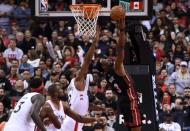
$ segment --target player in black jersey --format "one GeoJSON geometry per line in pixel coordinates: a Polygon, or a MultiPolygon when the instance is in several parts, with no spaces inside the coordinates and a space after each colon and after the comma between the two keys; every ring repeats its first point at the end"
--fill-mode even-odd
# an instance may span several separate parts
{"type": "Polygon", "coordinates": [[[123,62],[124,58],[125,38],[125,17],[118,21],[118,26],[120,30],[119,42],[117,46],[117,57],[114,66],[110,66],[110,63],[108,59],[102,59],[100,60],[101,66],[106,76],[106,78],[108,82],[112,87],[113,90],[117,93],[118,97],[118,109],[119,113],[123,114],[126,126],[132,130],[130,131],[140,131],[141,129],[141,121],[140,112],[138,108],[137,101],[137,93],[134,88],[133,80],[130,77],[125,70],[123,62]]]}

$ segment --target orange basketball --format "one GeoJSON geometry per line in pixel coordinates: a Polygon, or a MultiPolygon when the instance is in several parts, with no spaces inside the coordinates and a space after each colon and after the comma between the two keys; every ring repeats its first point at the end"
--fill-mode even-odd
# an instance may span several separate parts
{"type": "Polygon", "coordinates": [[[121,19],[121,17],[122,19],[124,15],[125,17],[125,10],[120,6],[116,6],[112,7],[110,14],[111,19],[117,21],[121,19]]]}

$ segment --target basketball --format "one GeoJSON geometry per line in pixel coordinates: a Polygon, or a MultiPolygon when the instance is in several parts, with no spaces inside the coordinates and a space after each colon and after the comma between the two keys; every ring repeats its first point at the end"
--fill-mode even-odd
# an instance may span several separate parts
{"type": "Polygon", "coordinates": [[[124,15],[125,17],[125,10],[120,6],[116,6],[112,7],[110,15],[111,19],[116,21],[120,20],[124,15]]]}

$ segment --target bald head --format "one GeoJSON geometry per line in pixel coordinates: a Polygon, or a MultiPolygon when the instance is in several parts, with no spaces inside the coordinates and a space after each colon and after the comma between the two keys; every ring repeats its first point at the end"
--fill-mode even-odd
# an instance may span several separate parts
{"type": "Polygon", "coordinates": [[[24,84],[22,80],[17,80],[15,86],[15,87],[18,92],[22,92],[24,89],[24,84]]]}

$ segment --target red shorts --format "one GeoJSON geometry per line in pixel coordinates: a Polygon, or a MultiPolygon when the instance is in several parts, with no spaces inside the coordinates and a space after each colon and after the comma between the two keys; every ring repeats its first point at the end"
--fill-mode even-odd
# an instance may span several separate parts
{"type": "Polygon", "coordinates": [[[141,117],[139,109],[138,104],[137,105],[138,101],[137,92],[136,92],[133,84],[129,77],[125,76],[123,78],[128,86],[127,88],[126,86],[127,90],[124,94],[122,92],[122,95],[118,95],[118,103],[119,113],[123,115],[124,117],[125,125],[128,127],[136,127],[141,126],[141,117]]]}

